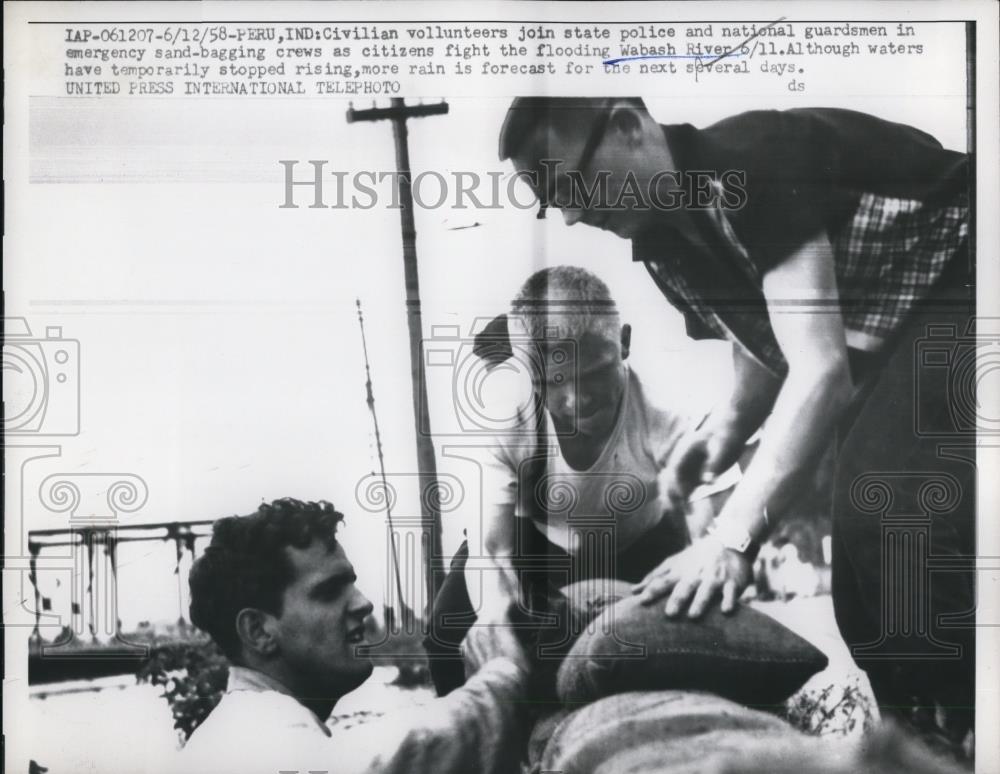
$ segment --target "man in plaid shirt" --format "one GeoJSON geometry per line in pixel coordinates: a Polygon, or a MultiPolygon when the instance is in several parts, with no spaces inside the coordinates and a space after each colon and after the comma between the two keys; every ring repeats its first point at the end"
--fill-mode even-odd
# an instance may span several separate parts
{"type": "Polygon", "coordinates": [[[946,714],[947,742],[969,744],[973,718],[974,660],[973,577],[965,561],[975,554],[975,453],[955,451],[975,444],[975,423],[956,420],[945,380],[929,380],[927,367],[955,361],[974,313],[974,271],[968,252],[970,186],[967,155],[944,149],[934,138],[914,128],[853,111],[826,108],[747,112],[699,130],[688,124],[660,126],[637,98],[517,98],[501,130],[500,153],[526,177],[545,207],[559,207],[567,223],[584,222],[632,240],[633,252],[670,302],[684,314],[689,336],[733,341],[736,382],[731,398],[676,447],[671,463],[673,499],[682,504],[693,489],[730,466],[751,436],[767,421],[758,453],[707,536],[662,563],[637,588],[647,602],[665,599],[665,614],[699,616],[724,588],[745,586],[750,555],[834,437],[838,448],[833,521],[833,596],[838,625],[858,664],[867,671],[882,708],[927,728],[946,714]],[[929,332],[949,334],[937,339],[938,361],[914,360],[929,332]],[[961,571],[927,574],[928,555],[961,571]],[[897,516],[906,516],[911,532],[902,536],[897,516]],[[938,452],[945,434],[953,453],[938,452]]]}

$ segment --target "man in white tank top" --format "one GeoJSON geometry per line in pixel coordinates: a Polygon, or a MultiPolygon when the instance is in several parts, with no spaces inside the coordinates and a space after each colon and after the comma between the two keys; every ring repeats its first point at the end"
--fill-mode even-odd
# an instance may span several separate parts
{"type": "Polygon", "coordinates": [[[667,504],[660,496],[658,477],[685,424],[680,416],[650,404],[640,378],[624,361],[628,344],[596,339],[582,342],[577,354],[578,364],[568,360],[550,372],[554,384],[546,386],[547,402],[542,437],[547,458],[546,473],[541,483],[548,508],[544,517],[534,514],[518,497],[518,473],[539,450],[534,438],[526,445],[522,436],[499,438],[484,467],[486,523],[489,532],[502,530],[511,518],[530,518],[548,541],[572,555],[579,554],[582,526],[606,523],[613,534],[616,554],[626,550],[664,518],[674,518],[678,531],[684,531],[683,514],[665,512],[667,504]],[[572,384],[574,377],[568,374],[578,367],[576,388],[572,384]],[[571,397],[567,394],[574,389],[579,395],[571,397]]]}
{"type": "MultiPolygon", "coordinates": [[[[431,672],[442,695],[463,682],[456,648],[475,618],[478,626],[503,619],[514,596],[525,593],[526,575],[522,570],[526,554],[542,554],[549,559],[540,574],[547,588],[558,588],[579,580],[611,577],[636,583],[668,556],[681,550],[689,541],[685,514],[669,506],[658,479],[688,423],[679,415],[652,404],[637,374],[627,365],[632,328],[623,322],[605,283],[585,269],[559,265],[536,272],[526,282],[512,305],[509,355],[530,366],[536,402],[508,413],[515,417],[508,432],[497,434],[482,459],[483,485],[482,543],[486,556],[467,561],[468,549],[463,545],[435,601],[430,635],[425,642],[431,658],[431,672]],[[441,619],[460,616],[464,623],[449,625],[441,619]]],[[[695,506],[712,508],[706,499],[695,506]]]]}

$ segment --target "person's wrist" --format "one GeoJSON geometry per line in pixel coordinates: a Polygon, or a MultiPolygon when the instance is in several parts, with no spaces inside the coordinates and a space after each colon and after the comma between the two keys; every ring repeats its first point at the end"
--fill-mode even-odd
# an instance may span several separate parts
{"type": "Polygon", "coordinates": [[[530,670],[527,662],[525,658],[520,656],[516,657],[510,654],[506,654],[495,659],[496,663],[501,664],[503,668],[515,674],[519,680],[526,681],[530,675],[530,670]]]}
{"type": "Polygon", "coordinates": [[[756,541],[747,529],[735,519],[722,517],[715,519],[708,527],[706,534],[718,542],[725,548],[746,556],[756,552],[756,541]]]}

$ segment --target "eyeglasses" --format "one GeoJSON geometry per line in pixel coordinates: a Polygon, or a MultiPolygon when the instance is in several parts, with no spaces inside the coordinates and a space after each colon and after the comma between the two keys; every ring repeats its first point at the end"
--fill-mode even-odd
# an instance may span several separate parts
{"type": "MultiPolygon", "coordinates": [[[[592,126],[577,162],[571,169],[582,174],[589,165],[602,141],[610,120],[611,110],[606,107],[601,109],[597,118],[592,126]]],[[[547,210],[556,199],[556,181],[552,180],[546,180],[546,190],[544,195],[539,197],[540,203],[540,208],[536,219],[545,219],[547,210]]]]}

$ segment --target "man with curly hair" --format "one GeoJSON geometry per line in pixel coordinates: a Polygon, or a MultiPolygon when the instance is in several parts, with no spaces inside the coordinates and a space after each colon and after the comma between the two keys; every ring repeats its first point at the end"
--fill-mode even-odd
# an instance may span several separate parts
{"type": "Polygon", "coordinates": [[[367,680],[374,667],[363,651],[372,604],[356,586],[355,570],[335,536],[344,516],[327,502],[303,502],[288,498],[261,505],[254,514],[223,518],[215,523],[211,543],[191,568],[191,621],[211,636],[232,664],[227,690],[217,707],[191,736],[177,763],[187,773],[325,771],[350,772],[492,772],[505,770],[517,750],[515,706],[526,679],[520,647],[508,628],[476,629],[464,650],[467,669],[474,673],[465,689],[414,712],[387,717],[347,731],[334,733],[325,723],[338,700],[367,680]]]}

